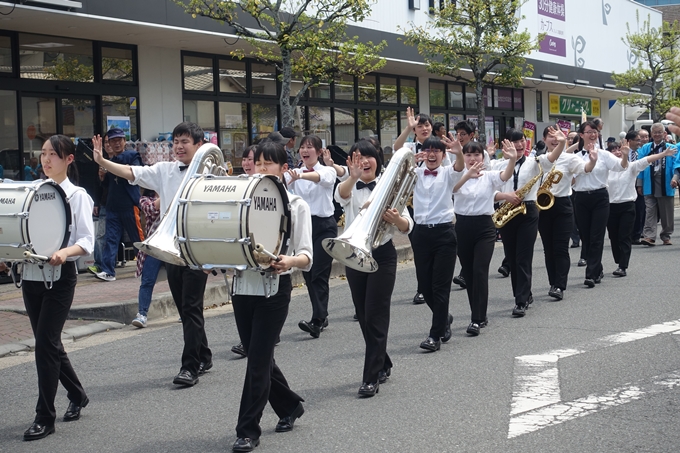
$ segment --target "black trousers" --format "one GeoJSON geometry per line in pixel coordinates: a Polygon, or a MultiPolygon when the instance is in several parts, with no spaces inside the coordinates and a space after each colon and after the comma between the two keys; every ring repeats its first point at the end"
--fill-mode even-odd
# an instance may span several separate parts
{"type": "Polygon", "coordinates": [[[496,237],[496,230],[490,215],[470,216],[456,215],[456,235],[459,240],[457,250],[461,265],[461,272],[466,284],[466,288],[471,311],[471,321],[477,323],[484,322],[487,317],[489,268],[495,245],[496,237]]]}
{"type": "Polygon", "coordinates": [[[448,320],[450,293],[456,257],[457,240],[453,223],[442,223],[431,228],[426,225],[415,224],[412,238],[414,258],[419,287],[426,302],[432,311],[432,321],[429,336],[436,340],[444,336],[448,320]]]}
{"type": "Polygon", "coordinates": [[[61,278],[55,281],[51,290],[46,289],[42,281],[23,281],[22,290],[25,307],[30,320],[35,339],[35,359],[38,378],[38,398],[35,421],[40,424],[53,426],[56,418],[55,399],[59,381],[67,391],[68,399],[79,406],[87,396],[77,376],[65,351],[61,339],[61,334],[72,303],[77,281],[77,270],[74,262],[67,262],[61,266],[61,278]]]}
{"type": "Polygon", "coordinates": [[[576,218],[582,242],[582,257],[584,253],[587,264],[585,272],[585,278],[590,279],[598,279],[603,269],[602,262],[602,258],[604,243],[604,239],[610,208],[607,188],[602,188],[594,191],[583,191],[575,192],[575,202],[574,207],[577,214],[576,218]]]}
{"type": "Polygon", "coordinates": [[[291,390],[283,374],[274,360],[275,344],[287,317],[292,287],[290,274],[280,276],[278,292],[268,298],[261,296],[234,295],[232,300],[235,320],[242,344],[247,353],[246,371],[236,431],[238,437],[258,439],[262,432],[259,425],[263,412],[268,400],[279,418],[288,417],[304,399],[291,390]]]}
{"type": "Polygon", "coordinates": [[[397,252],[391,240],[385,244],[373,250],[372,255],[378,264],[378,270],[373,273],[360,272],[347,267],[346,274],[360,327],[363,335],[366,347],[362,382],[369,383],[374,383],[378,381],[378,373],[382,370],[386,370],[392,367],[393,365],[386,351],[390,317],[391,296],[395,285],[397,264],[397,252]]]}
{"type": "Polygon", "coordinates": [[[309,272],[303,272],[303,276],[305,281],[312,306],[312,319],[323,320],[327,318],[328,314],[329,286],[329,281],[333,258],[323,249],[322,242],[324,239],[337,237],[337,222],[333,216],[325,218],[312,216],[313,263],[309,272]]]}
{"type": "Polygon", "coordinates": [[[556,197],[553,207],[548,210],[540,211],[538,227],[544,249],[545,261],[550,285],[566,291],[568,276],[570,267],[569,242],[573,227],[573,206],[569,196],[564,197],[556,197]]]}
{"type": "MultiPolygon", "coordinates": [[[[407,205],[407,209],[411,218],[413,219],[414,217],[414,210],[412,206],[407,205]]],[[[414,232],[413,228],[412,230],[408,235],[409,241],[411,245],[412,250],[413,248],[413,230],[414,232]]],[[[417,292],[421,294],[422,294],[417,278],[417,274],[416,272],[416,276],[417,292]]]]}
{"type": "Polygon", "coordinates": [[[181,368],[188,371],[196,376],[201,362],[209,363],[212,358],[212,353],[208,346],[204,323],[203,308],[204,294],[207,281],[207,274],[199,270],[192,270],[188,267],[166,264],[168,283],[183,326],[184,344],[181,368]]]}
{"type": "Polygon", "coordinates": [[[610,209],[607,226],[613,257],[619,268],[624,269],[628,269],[631,252],[632,234],[636,218],[635,201],[610,204],[610,209]]]}
{"type": "Polygon", "coordinates": [[[642,236],[646,215],[646,208],[644,195],[638,195],[635,201],[635,218],[632,235],[632,239],[639,241],[642,236]]]}
{"type": "Polygon", "coordinates": [[[526,214],[517,216],[508,222],[501,230],[501,234],[505,255],[508,260],[515,304],[525,306],[531,295],[533,254],[538,228],[538,209],[534,202],[525,202],[526,208],[526,214]]]}

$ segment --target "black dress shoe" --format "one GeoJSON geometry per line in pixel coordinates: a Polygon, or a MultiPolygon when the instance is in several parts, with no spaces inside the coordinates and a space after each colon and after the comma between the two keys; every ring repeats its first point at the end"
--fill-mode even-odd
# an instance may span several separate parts
{"type": "Polygon", "coordinates": [[[582,258],[578,260],[577,266],[579,267],[583,267],[587,265],[587,261],[584,259],[582,258]]]}
{"type": "Polygon", "coordinates": [[[209,362],[202,362],[199,364],[198,375],[199,376],[203,375],[214,366],[212,361],[209,362]]]}
{"type": "Polygon", "coordinates": [[[589,288],[593,288],[595,285],[595,280],[593,279],[586,278],[584,281],[584,285],[588,287],[589,288]]]}
{"type": "Polygon", "coordinates": [[[441,340],[435,340],[435,339],[431,337],[427,337],[424,341],[420,343],[420,348],[433,352],[439,350],[441,346],[441,340]]]}
{"type": "Polygon", "coordinates": [[[444,343],[448,342],[451,339],[452,335],[451,326],[453,319],[453,317],[449,312],[447,320],[447,324],[445,332],[445,336],[441,337],[441,341],[444,343]]]}
{"type": "Polygon", "coordinates": [[[422,293],[417,292],[414,297],[413,300],[413,304],[417,304],[416,305],[425,303],[425,301],[424,297],[422,293]]]}
{"type": "Polygon", "coordinates": [[[602,271],[598,277],[594,279],[594,283],[599,284],[600,284],[604,276],[604,275],[602,271]]]}
{"type": "Polygon", "coordinates": [[[522,305],[516,304],[512,312],[512,316],[515,317],[521,317],[525,316],[527,307],[526,305],[522,305]]]}
{"type": "Polygon", "coordinates": [[[557,300],[563,300],[563,293],[562,289],[556,287],[552,287],[548,294],[550,296],[556,299],[557,300]]]}
{"type": "Polygon", "coordinates": [[[468,326],[466,330],[466,333],[472,336],[478,336],[480,333],[480,325],[477,323],[471,322],[468,326]]]}
{"type": "Polygon", "coordinates": [[[182,369],[174,379],[172,384],[186,386],[191,386],[195,385],[198,381],[198,377],[193,375],[187,370],[182,369]]]}
{"type": "Polygon", "coordinates": [[[247,353],[244,348],[242,343],[240,341],[240,343],[236,345],[231,348],[231,352],[232,352],[243,357],[247,357],[247,353]]]}
{"type": "Polygon", "coordinates": [[[299,403],[295,410],[288,416],[280,419],[275,428],[275,432],[288,432],[292,430],[294,426],[295,420],[301,417],[304,413],[304,409],[301,403],[299,403]]]}
{"type": "Polygon", "coordinates": [[[498,273],[499,273],[504,277],[508,277],[510,273],[510,271],[507,267],[503,266],[500,266],[498,269],[498,273]]]}
{"type": "Polygon", "coordinates": [[[42,439],[55,432],[55,429],[54,425],[44,425],[34,422],[24,433],[23,437],[26,441],[42,439]]]}
{"type": "Polygon", "coordinates": [[[388,370],[383,370],[379,371],[378,377],[378,381],[381,385],[382,384],[386,383],[387,380],[391,374],[391,368],[386,369],[388,370]]]}
{"type": "MultiPolygon", "coordinates": [[[[319,338],[320,334],[324,328],[323,324],[316,322],[312,320],[308,322],[303,320],[298,323],[299,328],[304,331],[309,333],[314,338],[319,338]]],[[[326,324],[327,326],[327,322],[325,320],[326,324]]]]}
{"type": "Polygon", "coordinates": [[[466,284],[465,280],[462,275],[458,275],[453,278],[453,283],[460,286],[463,290],[464,289],[466,288],[466,284]]]}
{"type": "Polygon", "coordinates": [[[73,402],[69,402],[69,405],[63,417],[63,421],[66,422],[74,421],[80,419],[81,413],[81,409],[87,406],[89,402],[89,398],[85,397],[85,398],[81,403],[81,405],[77,405],[73,402]]]}
{"type": "Polygon", "coordinates": [[[626,270],[621,268],[617,268],[613,273],[613,275],[620,277],[624,277],[627,276],[626,270]]]}
{"type": "Polygon", "coordinates": [[[530,304],[531,305],[534,301],[533,296],[531,293],[526,303],[525,306],[528,310],[530,304]]]}
{"type": "Polygon", "coordinates": [[[569,247],[574,248],[579,248],[580,246],[581,245],[577,242],[572,242],[571,246],[569,247]]]}
{"type": "Polygon", "coordinates": [[[379,392],[379,382],[373,383],[362,383],[358,392],[359,396],[367,398],[372,397],[379,392]]]}
{"type": "Polygon", "coordinates": [[[356,313],[353,315],[353,319],[354,321],[358,321],[359,319],[357,314],[356,313]]]}
{"type": "Polygon", "coordinates": [[[488,318],[484,318],[486,319],[482,322],[480,322],[478,323],[480,328],[483,328],[487,326],[488,324],[488,318]]]}
{"type": "Polygon", "coordinates": [[[232,450],[235,452],[250,452],[254,450],[260,443],[259,439],[242,438],[238,438],[233,445],[232,450]]]}

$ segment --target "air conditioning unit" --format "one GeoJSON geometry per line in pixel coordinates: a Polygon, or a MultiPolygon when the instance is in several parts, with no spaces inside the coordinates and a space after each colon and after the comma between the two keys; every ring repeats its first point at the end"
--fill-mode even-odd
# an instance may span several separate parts
{"type": "Polygon", "coordinates": [[[625,120],[628,121],[633,121],[637,120],[640,116],[648,110],[644,107],[636,106],[625,106],[625,120]]]}

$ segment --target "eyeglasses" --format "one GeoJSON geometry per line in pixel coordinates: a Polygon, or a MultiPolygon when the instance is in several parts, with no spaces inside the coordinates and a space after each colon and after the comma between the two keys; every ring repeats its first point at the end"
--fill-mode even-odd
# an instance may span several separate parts
{"type": "Polygon", "coordinates": [[[599,132],[596,130],[588,130],[584,131],[584,134],[596,134],[599,132]]]}
{"type": "Polygon", "coordinates": [[[425,153],[438,153],[443,151],[439,149],[428,148],[430,149],[422,149],[421,151],[425,153]]]}

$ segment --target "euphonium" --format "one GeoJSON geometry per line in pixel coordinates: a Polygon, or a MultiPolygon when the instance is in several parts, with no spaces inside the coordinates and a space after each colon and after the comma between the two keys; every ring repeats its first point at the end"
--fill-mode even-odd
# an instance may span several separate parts
{"type": "Polygon", "coordinates": [[[550,190],[551,186],[560,182],[562,178],[563,173],[556,169],[554,164],[552,168],[544,180],[537,193],[537,198],[536,203],[539,210],[548,210],[554,205],[554,196],[550,190]]]}
{"type": "Polygon", "coordinates": [[[492,215],[493,222],[496,228],[502,228],[513,218],[520,214],[526,214],[526,207],[523,201],[524,199],[534,185],[539,181],[543,174],[543,170],[539,162],[538,165],[540,172],[516,192],[516,194],[522,202],[515,206],[508,202],[504,202],[492,215]]]}
{"type": "Polygon", "coordinates": [[[179,204],[179,200],[184,188],[191,179],[205,173],[221,176],[226,175],[222,152],[216,145],[208,143],[201,146],[196,152],[175,195],[169,205],[156,231],[144,241],[134,243],[135,247],[147,254],[164,262],[180,266],[187,266],[186,261],[182,258],[177,241],[177,215],[179,204]]]}
{"type": "Polygon", "coordinates": [[[378,269],[378,265],[372,256],[372,250],[380,245],[390,226],[381,218],[387,209],[395,209],[401,213],[405,206],[416,182],[414,159],[414,152],[405,146],[394,154],[364,207],[358,213],[351,225],[347,226],[343,234],[336,238],[325,239],[322,244],[327,253],[343,264],[351,268],[362,272],[371,273],[378,269]]]}

